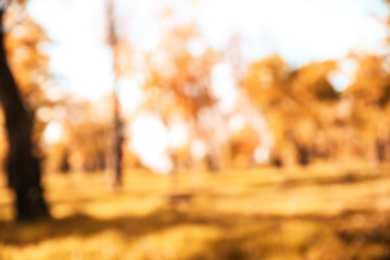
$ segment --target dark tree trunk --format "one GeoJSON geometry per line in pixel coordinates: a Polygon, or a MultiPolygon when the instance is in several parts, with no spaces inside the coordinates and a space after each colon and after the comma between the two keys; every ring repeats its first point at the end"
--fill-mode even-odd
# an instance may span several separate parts
{"type": "Polygon", "coordinates": [[[114,92],[114,117],[113,121],[114,126],[113,133],[113,158],[112,162],[113,172],[113,183],[114,187],[118,188],[123,185],[122,184],[122,160],[123,154],[122,150],[123,140],[123,136],[122,121],[120,117],[119,108],[119,104],[116,92],[114,92]]]}
{"type": "Polygon", "coordinates": [[[66,148],[65,150],[61,155],[60,168],[60,172],[66,174],[64,173],[69,173],[70,169],[69,158],[69,152],[66,148]]]}
{"type": "Polygon", "coordinates": [[[303,146],[299,146],[297,147],[298,155],[298,161],[301,166],[305,166],[309,164],[310,164],[310,151],[307,147],[303,146]]]}
{"type": "Polygon", "coordinates": [[[15,201],[16,216],[17,220],[31,220],[49,217],[48,209],[45,201],[43,197],[43,189],[41,185],[41,174],[40,161],[34,154],[34,149],[32,139],[33,120],[31,115],[26,108],[23,102],[15,81],[8,65],[5,47],[5,33],[3,29],[3,20],[4,10],[0,10],[0,98],[6,120],[5,125],[9,147],[6,165],[6,169],[10,186],[14,191],[16,196],[15,201]]]}
{"type": "Polygon", "coordinates": [[[311,160],[311,153],[312,149],[307,145],[303,144],[299,141],[294,134],[290,133],[289,135],[290,135],[293,145],[294,144],[297,154],[297,163],[302,166],[305,166],[310,164],[311,160]]]}
{"type": "Polygon", "coordinates": [[[279,168],[283,167],[283,162],[279,155],[275,155],[271,157],[270,162],[272,166],[279,168]]]}

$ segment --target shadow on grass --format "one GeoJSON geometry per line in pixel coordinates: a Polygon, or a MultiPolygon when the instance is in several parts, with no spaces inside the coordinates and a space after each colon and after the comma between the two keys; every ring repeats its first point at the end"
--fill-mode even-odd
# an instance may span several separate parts
{"type": "Polygon", "coordinates": [[[224,236],[212,241],[204,251],[209,252],[207,258],[198,255],[193,259],[319,259],[390,259],[390,212],[377,213],[371,212],[348,211],[338,216],[332,217],[327,217],[319,215],[299,215],[291,216],[269,215],[262,215],[243,220],[243,224],[249,225],[245,228],[239,229],[234,232],[227,231],[224,236]]]}
{"type": "Polygon", "coordinates": [[[61,219],[52,219],[44,221],[38,221],[30,223],[4,222],[0,222],[0,242],[7,244],[22,245],[36,243],[51,239],[72,236],[80,236],[85,237],[107,230],[117,230],[130,237],[134,237],[156,232],[169,227],[173,226],[181,221],[182,217],[172,211],[164,210],[160,210],[143,217],[130,216],[108,219],[99,219],[80,214],[61,219]]]}
{"type": "Polygon", "coordinates": [[[250,186],[257,188],[276,186],[280,186],[282,188],[294,188],[303,186],[308,185],[312,185],[321,186],[332,185],[339,184],[337,185],[349,184],[353,184],[366,182],[373,181],[381,179],[384,179],[385,176],[382,174],[377,174],[363,175],[355,174],[351,172],[347,172],[344,174],[335,176],[313,177],[305,179],[288,179],[283,181],[273,182],[269,182],[257,183],[250,186]]]}
{"type": "Polygon", "coordinates": [[[25,223],[0,222],[0,244],[20,246],[38,243],[53,239],[72,236],[85,237],[85,238],[104,231],[113,230],[117,231],[127,238],[134,239],[147,235],[157,234],[181,225],[191,225],[197,227],[211,227],[219,231],[219,236],[208,242],[202,250],[189,257],[189,259],[263,259],[268,258],[291,259],[390,259],[390,212],[351,211],[332,217],[320,215],[263,215],[223,214],[188,210],[184,212],[175,211],[169,208],[162,208],[146,216],[140,217],[129,216],[104,220],[94,218],[84,215],[76,215],[62,219],[56,219],[45,222],[25,223]]]}

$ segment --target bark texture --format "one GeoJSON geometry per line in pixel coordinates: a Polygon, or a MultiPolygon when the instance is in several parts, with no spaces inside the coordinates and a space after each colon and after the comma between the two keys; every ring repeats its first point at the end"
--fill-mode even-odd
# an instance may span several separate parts
{"type": "Polygon", "coordinates": [[[15,191],[15,207],[17,220],[32,220],[49,217],[48,208],[43,196],[43,189],[41,185],[41,173],[40,161],[34,153],[34,146],[32,141],[33,121],[32,115],[27,108],[23,101],[15,80],[7,62],[7,58],[5,46],[5,33],[3,29],[3,22],[4,10],[0,10],[0,101],[4,111],[5,117],[5,126],[9,147],[6,164],[6,169],[9,185],[15,191]]]}

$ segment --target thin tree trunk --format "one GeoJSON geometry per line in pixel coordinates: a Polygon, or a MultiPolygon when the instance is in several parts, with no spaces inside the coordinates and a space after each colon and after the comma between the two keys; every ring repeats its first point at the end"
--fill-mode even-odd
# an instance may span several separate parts
{"type": "Polygon", "coordinates": [[[113,138],[113,159],[112,163],[114,176],[113,177],[113,183],[115,187],[120,187],[122,184],[122,145],[123,141],[122,132],[122,124],[119,111],[119,104],[116,92],[115,90],[114,95],[114,120],[113,125],[114,123],[113,138]]]}
{"type": "Polygon", "coordinates": [[[115,188],[122,186],[122,145],[124,140],[123,135],[123,126],[122,121],[120,116],[120,112],[118,96],[117,81],[119,72],[118,55],[117,50],[118,38],[116,30],[117,30],[115,21],[114,12],[114,0],[108,0],[107,3],[108,34],[108,43],[112,50],[113,54],[113,63],[114,77],[113,106],[113,146],[111,164],[112,162],[112,172],[113,176],[112,180],[115,188]]]}
{"type": "MultiPolygon", "coordinates": [[[[0,25],[0,96],[2,106],[4,110],[5,118],[5,125],[9,147],[6,165],[6,169],[10,186],[15,192],[15,207],[17,220],[31,220],[49,217],[47,205],[43,197],[43,189],[41,185],[41,176],[42,174],[39,160],[34,154],[34,146],[32,140],[33,119],[24,104],[15,81],[8,65],[5,47],[5,32],[0,25]]],[[[3,20],[4,10],[0,10],[0,24],[3,25],[3,20]]]]}
{"type": "Polygon", "coordinates": [[[375,153],[376,161],[379,163],[383,163],[385,161],[386,157],[386,142],[379,137],[377,137],[375,141],[375,153]]]}

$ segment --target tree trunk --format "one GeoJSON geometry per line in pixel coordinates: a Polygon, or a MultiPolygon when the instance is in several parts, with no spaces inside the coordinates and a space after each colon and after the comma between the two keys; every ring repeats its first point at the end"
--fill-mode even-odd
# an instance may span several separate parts
{"type": "Polygon", "coordinates": [[[303,145],[298,145],[297,147],[298,157],[298,161],[299,165],[304,166],[309,165],[310,163],[310,149],[303,145]]]}
{"type": "Polygon", "coordinates": [[[69,159],[69,155],[70,155],[68,150],[66,148],[61,155],[60,168],[60,172],[63,173],[69,173],[70,169],[69,159]]]}
{"type": "Polygon", "coordinates": [[[122,122],[120,117],[119,108],[119,104],[116,90],[114,93],[114,119],[113,125],[114,123],[113,138],[113,162],[112,160],[113,166],[113,183],[114,187],[118,188],[118,187],[122,186],[122,155],[123,155],[122,151],[123,137],[122,133],[123,131],[122,126],[122,122]]]}
{"type": "Polygon", "coordinates": [[[113,146],[111,163],[112,163],[113,184],[115,188],[119,188],[122,184],[122,147],[124,139],[123,136],[123,125],[120,114],[120,110],[118,96],[118,84],[117,80],[119,75],[120,68],[119,70],[118,44],[117,26],[115,22],[114,11],[114,0],[107,0],[107,8],[108,30],[108,43],[112,50],[113,54],[114,85],[113,98],[113,137],[113,146]]]}
{"type": "Polygon", "coordinates": [[[386,142],[380,138],[378,136],[375,141],[375,149],[376,161],[380,163],[383,163],[385,161],[386,157],[386,142]]]}
{"type": "Polygon", "coordinates": [[[43,189],[41,185],[41,174],[40,161],[34,154],[34,146],[32,140],[33,118],[24,105],[15,80],[8,65],[5,47],[5,33],[3,27],[3,20],[4,10],[0,10],[0,97],[5,116],[5,125],[9,147],[6,165],[9,185],[15,191],[15,198],[16,220],[31,220],[49,217],[47,205],[43,197],[43,189]]]}

